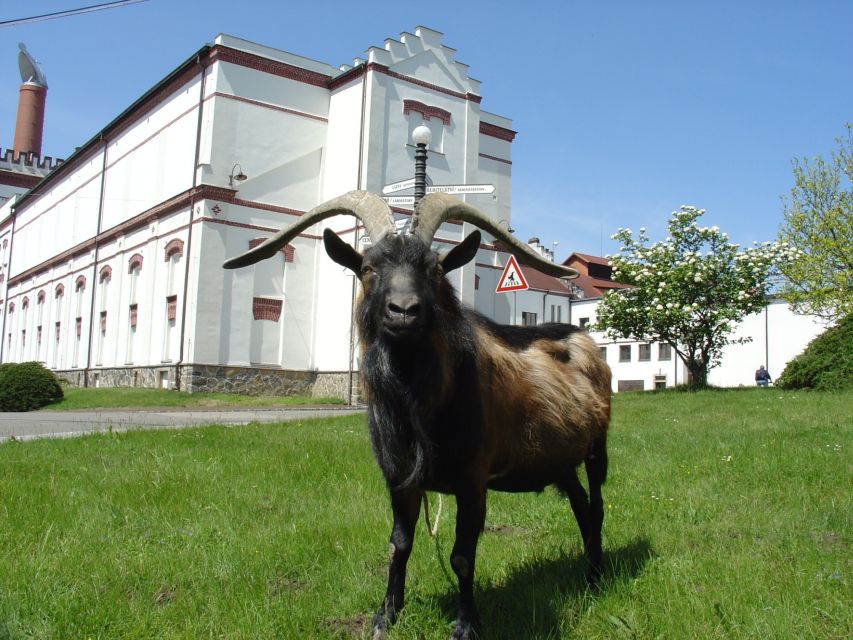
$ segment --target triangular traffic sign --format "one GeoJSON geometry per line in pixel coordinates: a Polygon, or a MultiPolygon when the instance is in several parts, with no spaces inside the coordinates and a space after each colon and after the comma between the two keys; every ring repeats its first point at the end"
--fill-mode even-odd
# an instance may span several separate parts
{"type": "Polygon", "coordinates": [[[510,255],[507,263],[504,269],[496,289],[496,293],[501,293],[514,291],[525,290],[529,288],[528,284],[518,264],[514,255],[510,255]]]}

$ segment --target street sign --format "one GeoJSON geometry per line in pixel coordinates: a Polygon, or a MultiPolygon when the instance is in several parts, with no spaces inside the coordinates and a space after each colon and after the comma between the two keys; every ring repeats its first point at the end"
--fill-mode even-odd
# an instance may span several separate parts
{"type": "Polygon", "coordinates": [[[503,271],[498,285],[496,289],[496,293],[503,293],[529,289],[528,284],[514,256],[510,255],[507,263],[503,271]]]}
{"type": "Polygon", "coordinates": [[[495,190],[495,186],[491,184],[461,184],[457,185],[435,185],[426,187],[426,193],[433,193],[440,192],[454,195],[463,194],[492,194],[495,190]]]}
{"type": "Polygon", "coordinates": [[[411,178],[406,180],[393,183],[386,185],[382,188],[382,194],[385,195],[399,191],[407,189],[413,188],[415,184],[415,179],[411,178]]]}
{"type": "Polygon", "coordinates": [[[410,205],[414,205],[414,196],[385,196],[383,198],[389,206],[410,205]]]}

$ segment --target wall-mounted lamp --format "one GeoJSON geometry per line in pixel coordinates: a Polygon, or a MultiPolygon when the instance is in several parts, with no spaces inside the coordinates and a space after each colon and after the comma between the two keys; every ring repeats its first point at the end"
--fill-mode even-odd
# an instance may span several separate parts
{"type": "Polygon", "coordinates": [[[512,233],[514,233],[515,230],[511,228],[509,221],[506,219],[502,219],[497,223],[500,225],[505,225],[506,227],[507,232],[512,233]]]}
{"type": "Polygon", "coordinates": [[[240,164],[236,162],[232,169],[231,173],[229,177],[229,184],[231,188],[235,188],[234,181],[242,182],[248,179],[248,176],[244,173],[240,164]]]}

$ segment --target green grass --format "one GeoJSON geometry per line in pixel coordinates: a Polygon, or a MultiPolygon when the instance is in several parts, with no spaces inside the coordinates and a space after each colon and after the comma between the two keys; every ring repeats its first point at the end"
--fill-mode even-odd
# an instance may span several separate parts
{"type": "Polygon", "coordinates": [[[165,408],[218,409],[230,407],[246,408],[282,406],[332,404],[342,404],[341,399],[304,396],[252,396],[224,393],[188,393],[163,389],[121,387],[109,388],[94,388],[64,387],[65,397],[61,402],[44,407],[42,411],[88,410],[103,409],[165,408]]]}
{"type": "MultiPolygon", "coordinates": [[[[384,591],[390,518],[383,482],[371,457],[363,416],[288,424],[103,435],[52,441],[11,442],[0,445],[0,638],[188,638],[367,638],[367,624],[384,591]]],[[[542,494],[492,494],[478,558],[476,594],[489,638],[847,638],[853,636],[851,574],[851,393],[793,393],[752,389],[695,393],[627,394],[615,398],[608,483],[605,487],[605,579],[596,594],[584,589],[579,537],[568,507],[551,489],[542,494]]],[[[447,577],[447,557],[452,546],[454,501],[445,497],[438,539],[430,540],[420,523],[409,571],[408,604],[390,639],[448,638],[454,613],[455,584],[447,577]]]]}

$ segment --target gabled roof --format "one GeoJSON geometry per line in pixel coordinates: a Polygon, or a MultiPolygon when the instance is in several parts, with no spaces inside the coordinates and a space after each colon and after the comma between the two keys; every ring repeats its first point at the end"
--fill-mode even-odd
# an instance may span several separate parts
{"type": "Polygon", "coordinates": [[[564,281],[556,277],[545,274],[529,266],[523,266],[522,270],[530,288],[535,290],[546,291],[552,293],[568,295],[570,292],[568,287],[564,281]]]}
{"type": "Polygon", "coordinates": [[[587,264],[595,264],[605,266],[609,266],[609,261],[605,258],[577,252],[573,252],[562,264],[567,265],[574,261],[573,258],[577,258],[578,260],[587,264]]]}

